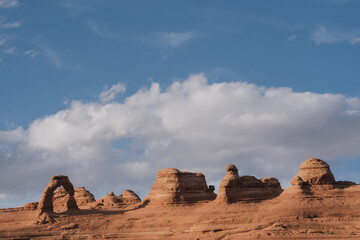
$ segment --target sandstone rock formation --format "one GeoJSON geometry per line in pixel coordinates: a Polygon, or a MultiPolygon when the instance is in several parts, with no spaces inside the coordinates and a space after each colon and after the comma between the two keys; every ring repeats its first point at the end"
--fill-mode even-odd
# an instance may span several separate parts
{"type": "Polygon", "coordinates": [[[303,199],[317,199],[332,198],[336,197],[341,196],[348,192],[354,191],[357,187],[355,183],[350,181],[336,181],[331,171],[329,166],[326,162],[316,158],[310,158],[302,163],[299,167],[299,172],[292,178],[291,182],[292,186],[288,188],[281,194],[280,198],[285,202],[300,202],[305,200],[303,199]],[[354,188],[350,187],[354,186],[354,188]]]}
{"type": "Polygon", "coordinates": [[[182,172],[177,169],[173,168],[166,168],[157,172],[156,178],[152,188],[150,192],[143,201],[148,201],[152,204],[164,204],[191,203],[201,201],[214,200],[216,196],[213,185],[208,187],[206,182],[205,177],[202,173],[182,172]]]}
{"type": "Polygon", "coordinates": [[[274,198],[280,195],[283,191],[278,180],[272,177],[264,178],[260,180],[253,176],[246,175],[244,176],[239,176],[238,171],[235,165],[231,164],[226,166],[227,173],[222,180],[220,184],[218,195],[216,199],[218,202],[233,203],[239,201],[256,201],[274,198]]]}
{"type": "MultiPolygon", "coordinates": [[[[274,178],[266,178],[258,179],[252,176],[239,176],[237,168],[233,165],[228,165],[226,169],[228,171],[221,184],[218,199],[235,203],[229,204],[219,201],[207,202],[188,204],[176,204],[191,202],[195,199],[202,199],[209,192],[213,192],[214,187],[207,188],[205,177],[201,174],[181,172],[176,169],[164,169],[159,171],[151,194],[148,195],[150,203],[176,203],[172,206],[141,203],[137,195],[130,190],[126,190],[118,197],[112,191],[99,202],[99,207],[76,213],[70,211],[59,214],[45,211],[34,220],[37,211],[21,211],[20,208],[0,209],[0,239],[145,239],[172,239],[176,240],[185,239],[264,239],[268,240],[303,239],[321,240],[319,239],[347,239],[356,240],[360,239],[360,186],[350,181],[336,181],[331,179],[332,173],[325,162],[311,159],[301,165],[299,174],[295,175],[292,181],[293,185],[282,192],[279,196],[267,201],[258,201],[281,191],[280,183],[274,178]],[[42,225],[35,226],[29,223],[37,223],[42,225]]],[[[28,203],[22,208],[27,209],[34,209],[37,203],[28,203]]],[[[61,189],[56,191],[66,195],[61,189]]],[[[50,186],[59,185],[53,182],[50,186]]],[[[86,193],[85,188],[80,191],[86,193]]]]}
{"type": "MultiPolygon", "coordinates": [[[[59,212],[61,211],[65,211],[67,207],[67,202],[70,196],[69,195],[67,191],[63,188],[58,188],[54,193],[53,197],[53,201],[54,211],[59,212]]],[[[83,206],[96,201],[93,195],[87,190],[84,187],[74,188],[74,196],[76,203],[78,207],[83,206]]]]}
{"type": "Polygon", "coordinates": [[[141,202],[141,200],[133,191],[129,190],[125,190],[120,196],[116,196],[112,191],[110,192],[104,197],[98,200],[90,205],[94,208],[125,208],[129,206],[137,204],[141,202]]]}
{"type": "Polygon", "coordinates": [[[32,211],[33,210],[37,210],[38,204],[38,202],[29,202],[31,203],[27,203],[23,206],[23,210],[28,210],[32,211]]]}
{"type": "Polygon", "coordinates": [[[140,203],[141,201],[141,200],[137,194],[136,194],[131,190],[124,190],[124,191],[120,196],[127,205],[140,203]]]}
{"type": "Polygon", "coordinates": [[[299,168],[300,170],[293,178],[291,181],[291,184],[294,185],[298,184],[299,178],[304,182],[307,184],[316,185],[331,184],[335,184],[335,179],[330,169],[329,165],[325,162],[319,159],[315,158],[310,158],[302,163],[299,168]]]}
{"type": "Polygon", "coordinates": [[[66,204],[66,209],[69,210],[77,210],[78,208],[74,196],[74,188],[68,177],[63,175],[59,175],[57,176],[53,176],[47,187],[44,189],[41,200],[40,200],[38,205],[39,215],[40,215],[44,212],[53,212],[53,198],[54,192],[58,187],[62,186],[69,195],[69,197],[66,204]]]}

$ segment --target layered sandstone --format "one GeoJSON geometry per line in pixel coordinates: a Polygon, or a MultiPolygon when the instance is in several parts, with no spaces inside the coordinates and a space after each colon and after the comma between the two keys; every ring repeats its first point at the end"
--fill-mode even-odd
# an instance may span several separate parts
{"type": "Polygon", "coordinates": [[[54,192],[57,188],[62,186],[69,195],[69,198],[67,199],[66,206],[66,210],[77,210],[78,208],[74,196],[74,188],[68,177],[63,175],[59,175],[57,176],[53,176],[47,187],[44,190],[41,198],[38,205],[39,213],[39,215],[43,213],[44,212],[52,212],[53,210],[53,198],[54,192]]]}
{"type": "Polygon", "coordinates": [[[354,182],[348,181],[335,181],[335,178],[330,169],[330,167],[325,161],[315,158],[310,158],[305,161],[299,166],[299,172],[292,178],[291,182],[292,186],[286,189],[280,197],[284,202],[292,201],[296,201],[297,198],[299,202],[305,199],[313,199],[336,198],[345,194],[349,192],[352,192],[359,187],[354,182]]]}
{"type": "MultiPolygon", "coordinates": [[[[70,197],[67,191],[63,188],[59,188],[54,192],[53,201],[54,211],[58,212],[66,210],[67,205],[66,205],[69,198],[70,197]]],[[[95,198],[92,193],[85,189],[85,187],[74,188],[74,196],[76,203],[78,207],[84,206],[90,203],[95,202],[95,198]]]]}
{"type": "Polygon", "coordinates": [[[126,190],[119,196],[115,195],[112,191],[110,192],[104,197],[98,200],[91,204],[92,207],[97,209],[102,208],[106,209],[117,208],[124,208],[137,204],[139,204],[141,201],[137,194],[130,190],[126,190]]]}
{"type": "Polygon", "coordinates": [[[123,200],[123,202],[127,204],[127,205],[136,204],[140,203],[141,201],[141,200],[138,195],[131,190],[127,190],[129,189],[125,190],[124,191],[120,196],[123,200]]]}
{"type": "Polygon", "coordinates": [[[240,201],[256,201],[274,198],[280,195],[283,191],[278,180],[275,178],[270,177],[259,180],[256,177],[247,175],[239,176],[237,167],[232,164],[226,166],[227,173],[222,180],[220,184],[218,195],[216,200],[219,202],[232,203],[240,201]]]}
{"type": "Polygon", "coordinates": [[[213,185],[208,187],[206,182],[205,177],[202,173],[184,172],[178,170],[174,168],[167,168],[159,171],[157,173],[155,181],[151,190],[144,200],[148,201],[152,204],[169,204],[188,203],[192,203],[202,201],[214,200],[216,196],[213,185]]]}
{"type": "MultiPolygon", "coordinates": [[[[252,176],[239,176],[237,169],[233,164],[226,167],[228,172],[221,183],[219,197],[226,197],[230,202],[236,200],[234,204],[215,203],[204,201],[193,204],[156,205],[140,203],[136,194],[129,190],[124,191],[119,197],[111,192],[103,199],[103,203],[109,204],[109,208],[96,208],[74,213],[69,211],[58,214],[46,212],[37,217],[36,222],[43,224],[35,225],[31,224],[36,216],[36,211],[18,211],[21,209],[0,209],[0,239],[7,239],[117,239],[225,239],[267,239],[271,240],[304,239],[359,239],[360,233],[360,186],[350,181],[339,181],[331,180],[332,173],[323,161],[306,160],[300,167],[300,173],[295,175],[292,181],[293,185],[285,190],[280,196],[267,201],[258,201],[265,196],[266,189],[280,189],[280,183],[274,178],[266,178],[258,179],[252,176]],[[116,209],[115,205],[124,206],[133,202],[136,207],[116,209]]],[[[199,182],[205,181],[191,175],[186,177],[187,181],[181,178],[187,175],[175,169],[160,170],[154,185],[154,194],[160,188],[157,195],[160,202],[170,196],[172,200],[179,199],[190,192],[194,193],[212,191],[212,187],[199,189],[199,182]],[[185,181],[187,188],[179,188],[185,181]]],[[[25,209],[35,209],[36,203],[24,204],[25,209]]]]}
{"type": "Polygon", "coordinates": [[[335,179],[330,169],[330,166],[325,162],[319,159],[315,158],[310,158],[302,163],[299,168],[300,170],[293,178],[291,181],[292,186],[293,185],[297,184],[298,180],[300,179],[307,184],[315,185],[334,184],[335,184],[335,179]]]}

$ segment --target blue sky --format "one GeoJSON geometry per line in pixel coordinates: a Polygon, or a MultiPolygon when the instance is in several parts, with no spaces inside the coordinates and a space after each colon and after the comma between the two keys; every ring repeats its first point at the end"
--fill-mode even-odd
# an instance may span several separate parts
{"type": "Polygon", "coordinates": [[[143,197],[149,191],[156,171],[165,166],[204,172],[209,181],[216,184],[222,177],[225,164],[231,162],[237,164],[243,174],[271,175],[279,178],[284,186],[302,161],[315,155],[331,162],[337,178],[360,181],[356,173],[359,169],[359,119],[360,31],[359,2],[353,0],[269,1],[34,1],[0,0],[0,166],[10,179],[0,179],[0,207],[17,206],[25,200],[36,201],[50,175],[67,173],[76,185],[85,185],[99,197],[108,191],[132,188],[143,197]],[[122,169],[123,178],[108,172],[117,167],[122,169]],[[13,177],[19,179],[10,189],[5,183],[13,177]],[[289,169],[288,174],[276,169],[275,164],[281,165],[280,170],[289,169]],[[21,181],[34,181],[21,187],[21,181]],[[134,178],[138,170],[142,177],[134,178]],[[241,135],[237,138],[229,132],[241,135]],[[124,174],[133,171],[131,177],[124,174]],[[268,147],[266,141],[274,143],[268,147]],[[206,141],[213,138],[219,141],[206,141]]]}

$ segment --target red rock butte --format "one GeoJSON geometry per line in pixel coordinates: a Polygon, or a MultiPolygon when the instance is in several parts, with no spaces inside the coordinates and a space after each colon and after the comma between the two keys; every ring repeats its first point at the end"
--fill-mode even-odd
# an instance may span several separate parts
{"type": "Polygon", "coordinates": [[[319,159],[311,158],[300,164],[299,171],[291,180],[291,186],[283,190],[278,180],[272,177],[258,178],[248,175],[239,175],[237,167],[232,164],[225,166],[226,173],[220,184],[217,196],[214,192],[215,187],[207,185],[205,176],[201,173],[186,172],[173,168],[168,168],[158,171],[152,189],[143,201],[132,190],[125,190],[120,196],[112,192],[97,200],[85,187],[74,188],[68,177],[61,175],[53,177],[45,189],[39,202],[26,203],[23,207],[8,209],[0,209],[0,238],[7,239],[245,239],[360,239],[360,186],[351,181],[336,181],[327,163],[319,159]]]}

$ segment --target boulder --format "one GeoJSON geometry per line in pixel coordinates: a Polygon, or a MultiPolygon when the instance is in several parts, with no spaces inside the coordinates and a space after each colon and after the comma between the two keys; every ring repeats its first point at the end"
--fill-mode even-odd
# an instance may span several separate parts
{"type": "Polygon", "coordinates": [[[226,166],[227,173],[222,180],[220,184],[218,195],[216,199],[219,202],[231,203],[241,201],[257,201],[261,200],[270,199],[279,196],[283,191],[278,180],[275,178],[270,177],[268,178],[263,178],[260,180],[253,176],[246,175],[240,176],[238,174],[238,170],[235,165],[231,164],[226,166]]]}
{"type": "Polygon", "coordinates": [[[213,186],[208,187],[206,182],[205,177],[202,173],[197,173],[181,171],[177,169],[173,168],[166,168],[157,172],[156,178],[152,188],[150,192],[143,201],[147,201],[151,204],[171,204],[188,203],[192,203],[200,201],[205,201],[214,200],[216,197],[213,186]]]}
{"type": "Polygon", "coordinates": [[[293,185],[298,185],[299,183],[299,179],[300,179],[306,184],[314,185],[335,184],[335,179],[331,171],[329,166],[326,162],[316,158],[310,158],[302,163],[299,168],[300,169],[298,173],[292,178],[291,183],[293,185]]]}
{"type": "Polygon", "coordinates": [[[31,203],[27,203],[23,206],[23,210],[27,210],[25,211],[31,210],[29,211],[33,210],[37,210],[38,204],[38,202],[29,202],[31,203]]]}

